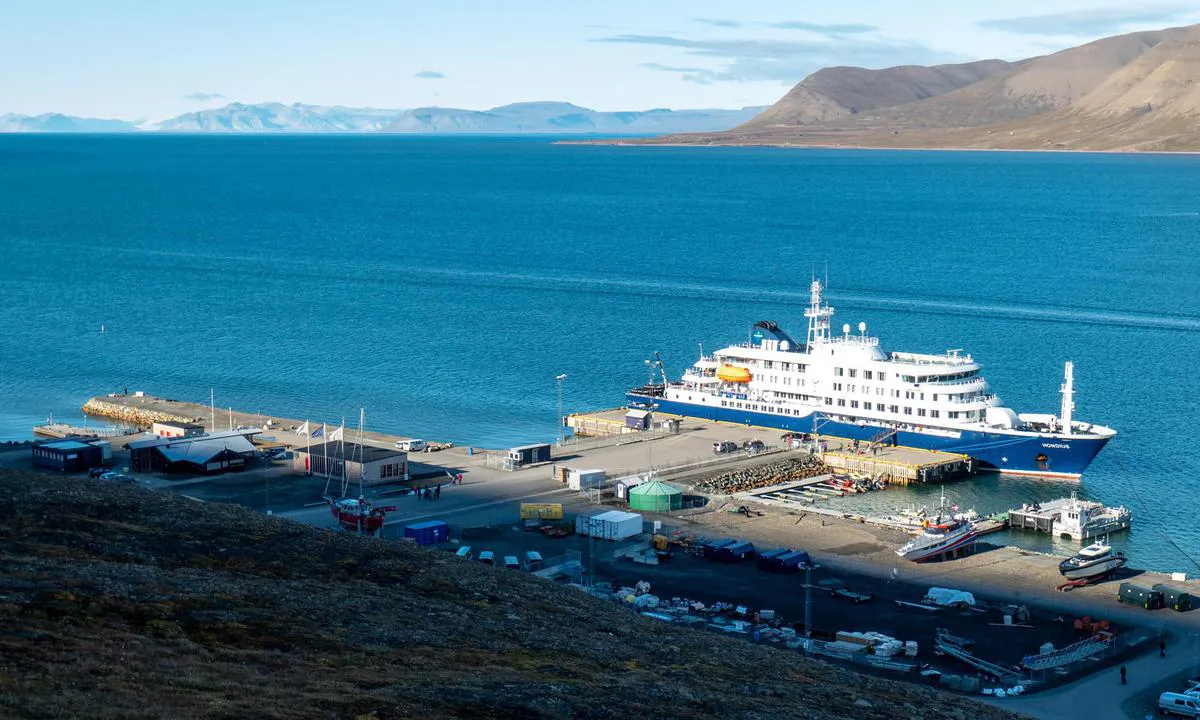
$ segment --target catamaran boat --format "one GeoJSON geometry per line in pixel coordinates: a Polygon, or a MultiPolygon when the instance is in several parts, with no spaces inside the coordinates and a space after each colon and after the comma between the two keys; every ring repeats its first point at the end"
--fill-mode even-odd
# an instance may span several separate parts
{"type": "Polygon", "coordinates": [[[1066,536],[1076,540],[1086,540],[1090,538],[1105,536],[1111,533],[1131,528],[1132,511],[1123,506],[1108,508],[1097,502],[1079,500],[1073,492],[1071,498],[1053,522],[1051,532],[1056,537],[1066,536]]]}
{"type": "Polygon", "coordinates": [[[974,458],[978,469],[1014,474],[1077,478],[1117,432],[1109,428],[1074,420],[1074,364],[1066,362],[1059,414],[1018,413],[1002,404],[981,374],[981,365],[958,349],[939,354],[882,351],[878,338],[869,336],[864,322],[854,335],[847,323],[837,337],[830,330],[834,309],[823,302],[821,282],[811,282],[807,341],[798,343],[773,321],[755,322],[747,343],[728,346],[710,355],[703,354],[676,382],[669,381],[658,357],[651,366],[661,377],[626,393],[630,407],[727,422],[958,453],[974,458]]]}
{"type": "Polygon", "coordinates": [[[940,523],[927,523],[922,533],[896,550],[896,554],[905,559],[916,562],[926,561],[974,543],[978,535],[975,525],[971,521],[953,519],[940,523]]]}
{"type": "Polygon", "coordinates": [[[1105,577],[1126,564],[1126,559],[1122,552],[1113,552],[1111,547],[1104,542],[1096,542],[1082,549],[1077,553],[1059,564],[1059,571],[1066,578],[1070,580],[1090,580],[1105,577]]]}

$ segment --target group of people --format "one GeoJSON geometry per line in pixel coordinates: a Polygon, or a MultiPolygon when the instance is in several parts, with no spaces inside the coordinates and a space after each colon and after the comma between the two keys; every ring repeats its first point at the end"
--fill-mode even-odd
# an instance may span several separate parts
{"type": "MultiPolygon", "coordinates": [[[[432,487],[427,485],[419,486],[414,486],[412,489],[418,500],[436,500],[440,499],[442,484],[440,483],[432,487]]],[[[451,478],[450,484],[455,485],[461,485],[464,477],[459,473],[451,478]]]]}

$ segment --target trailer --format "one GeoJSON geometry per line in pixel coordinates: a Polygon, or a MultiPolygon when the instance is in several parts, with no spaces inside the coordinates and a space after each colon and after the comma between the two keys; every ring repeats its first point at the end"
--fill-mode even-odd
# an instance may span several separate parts
{"type": "Polygon", "coordinates": [[[568,479],[567,483],[569,489],[579,491],[601,488],[604,484],[607,478],[607,474],[605,470],[601,469],[573,469],[568,472],[568,479]]]}
{"type": "Polygon", "coordinates": [[[1118,597],[1119,601],[1126,604],[1136,605],[1149,610],[1160,609],[1164,607],[1163,593],[1157,590],[1143,587],[1127,582],[1119,585],[1118,597]]]}
{"type": "Polygon", "coordinates": [[[1152,586],[1152,590],[1160,593],[1162,597],[1164,607],[1180,612],[1185,612],[1191,610],[1195,605],[1191,594],[1187,591],[1175,588],[1162,583],[1159,583],[1152,586]]]}
{"type": "Polygon", "coordinates": [[[609,540],[622,540],[642,534],[643,528],[643,518],[639,514],[613,510],[592,516],[580,515],[576,517],[576,531],[578,535],[589,536],[609,540]]]}

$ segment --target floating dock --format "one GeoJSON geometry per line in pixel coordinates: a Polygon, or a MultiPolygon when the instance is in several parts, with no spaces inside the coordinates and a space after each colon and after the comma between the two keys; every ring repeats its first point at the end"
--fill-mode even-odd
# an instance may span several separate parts
{"type": "Polygon", "coordinates": [[[32,433],[37,436],[57,439],[74,438],[108,438],[119,437],[129,433],[121,428],[95,427],[83,427],[60,423],[46,423],[32,427],[32,433]]]}

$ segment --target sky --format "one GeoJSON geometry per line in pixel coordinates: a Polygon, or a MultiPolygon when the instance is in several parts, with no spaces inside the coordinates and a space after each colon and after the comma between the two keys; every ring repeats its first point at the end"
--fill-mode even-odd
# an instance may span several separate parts
{"type": "Polygon", "coordinates": [[[203,0],[0,0],[0,114],[58,112],[80,116],[151,120],[238,101],[405,108],[433,105],[481,109],[513,102],[543,100],[565,101],[602,110],[770,105],[807,74],[827,65],[885,66],[960,62],[986,58],[1016,59],[1053,52],[1108,35],[1200,22],[1200,3],[1169,0],[1127,3],[1074,0],[856,0],[835,3],[811,0],[575,0],[203,0]]]}

